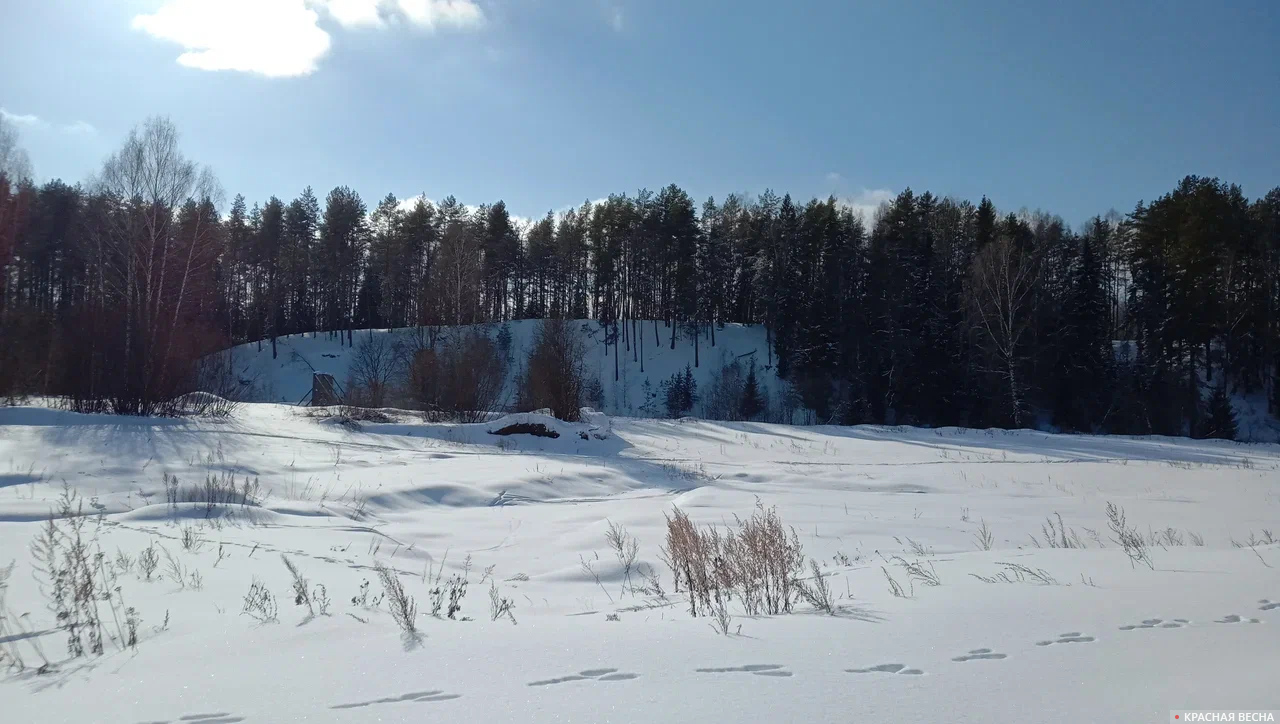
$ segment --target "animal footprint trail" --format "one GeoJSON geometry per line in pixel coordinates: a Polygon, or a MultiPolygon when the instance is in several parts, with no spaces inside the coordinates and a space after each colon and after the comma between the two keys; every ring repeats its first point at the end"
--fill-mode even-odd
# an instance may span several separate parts
{"type": "Polygon", "coordinates": [[[429,690],[427,691],[411,692],[395,697],[391,697],[331,706],[330,710],[340,710],[362,708],[379,704],[388,704],[408,702],[424,703],[446,701],[461,698],[459,694],[448,694],[440,690],[429,690]]]}
{"type": "Polygon", "coordinates": [[[1068,632],[1059,635],[1058,639],[1040,641],[1035,644],[1038,646],[1047,646],[1055,644],[1080,643],[1087,643],[1096,641],[1095,637],[1082,635],[1080,632],[1068,632]]]}
{"type": "Polygon", "coordinates": [[[785,666],[776,664],[750,664],[741,666],[729,667],[713,667],[695,669],[699,673],[747,673],[760,676],[777,677],[790,677],[794,674],[787,670],[785,666]]]}
{"type": "Polygon", "coordinates": [[[1006,654],[993,652],[991,648],[980,648],[969,651],[966,655],[955,657],[952,660],[956,662],[966,662],[976,660],[999,660],[1007,658],[1006,654]]]}
{"type": "Polygon", "coordinates": [[[544,686],[579,681],[590,681],[613,682],[633,680],[639,678],[639,674],[622,672],[615,668],[598,668],[585,670],[569,675],[531,682],[526,686],[544,686]]]}
{"type": "Polygon", "coordinates": [[[880,673],[906,675],[923,675],[925,671],[915,668],[910,668],[903,664],[883,664],[875,666],[861,669],[846,669],[845,671],[849,673],[865,674],[874,673],[880,673]]]}
{"type": "Polygon", "coordinates": [[[245,721],[244,717],[225,712],[214,712],[216,713],[195,714],[183,715],[175,721],[167,720],[154,720],[146,722],[142,722],[138,724],[234,724],[245,721]]]}
{"type": "Polygon", "coordinates": [[[1140,624],[1125,625],[1119,627],[1120,630],[1127,631],[1141,629],[1151,629],[1156,628],[1171,629],[1180,628],[1189,625],[1190,621],[1186,619],[1178,618],[1166,622],[1163,619],[1155,618],[1143,620],[1140,624]]]}
{"type": "Polygon", "coordinates": [[[1253,618],[1244,619],[1240,615],[1234,614],[1230,614],[1221,619],[1215,620],[1216,623],[1230,624],[1241,623],[1257,624],[1262,622],[1258,618],[1253,618]]]}

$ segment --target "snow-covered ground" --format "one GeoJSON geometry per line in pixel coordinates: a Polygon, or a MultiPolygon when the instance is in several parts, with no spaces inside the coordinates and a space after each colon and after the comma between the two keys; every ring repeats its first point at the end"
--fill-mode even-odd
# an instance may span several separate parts
{"type": "Polygon", "coordinates": [[[1164,722],[1173,708],[1280,709],[1280,545],[1263,543],[1266,529],[1280,536],[1280,446],[1166,439],[1064,436],[1028,432],[815,427],[591,417],[579,426],[546,421],[560,437],[495,436],[499,424],[427,425],[412,418],[353,429],[284,405],[244,405],[231,420],[148,420],[77,415],[33,407],[0,409],[0,565],[17,560],[6,595],[10,621],[0,647],[21,654],[29,668],[0,678],[3,722],[950,722],[1164,722]],[[821,615],[802,602],[789,616],[749,617],[732,605],[729,636],[690,614],[659,557],[667,512],[680,505],[699,524],[727,525],[758,502],[776,507],[841,598],[838,616],[821,615]],[[136,652],[107,641],[105,656],[71,660],[41,591],[28,549],[64,482],[79,492],[93,518],[84,531],[109,558],[158,544],[184,572],[182,586],[168,575],[165,555],[150,583],[134,570],[119,576],[120,596],[143,616],[136,652]],[[234,506],[207,521],[201,504],[166,505],[165,474],[190,487],[212,474],[256,478],[268,495],[261,508],[234,506]],[[366,580],[378,595],[374,560],[393,566],[420,608],[418,640],[404,639],[385,608],[352,603],[366,580]],[[604,536],[610,522],[623,525],[640,543],[639,561],[660,573],[667,597],[629,593],[604,536]],[[1132,565],[1106,527],[1109,500],[1148,538],[1173,527],[1150,552],[1153,568],[1132,565]],[[470,580],[458,621],[430,617],[428,574],[470,580]],[[311,615],[294,603],[283,553],[333,601],[328,615],[311,615]],[[240,611],[255,577],[279,599],[279,622],[262,624],[240,611]],[[1059,517],[1085,548],[1048,548],[1043,527],[1059,517]],[[515,620],[489,620],[490,582],[515,603],[515,620]],[[933,568],[941,585],[912,584],[898,557],[933,568]],[[987,583],[1007,562],[1050,577],[987,583]],[[991,551],[977,543],[983,522],[993,534],[991,551]],[[41,675],[37,645],[54,665],[41,675]],[[183,549],[184,530],[204,544],[183,549]],[[908,590],[893,596],[886,573],[908,590]]]}

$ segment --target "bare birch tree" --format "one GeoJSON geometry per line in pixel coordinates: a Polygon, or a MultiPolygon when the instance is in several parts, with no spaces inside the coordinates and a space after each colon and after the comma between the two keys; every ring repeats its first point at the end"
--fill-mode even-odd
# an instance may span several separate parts
{"type": "Polygon", "coordinates": [[[979,331],[982,345],[995,360],[988,370],[1001,377],[1006,384],[1013,425],[1023,425],[1025,400],[1024,383],[1019,372],[1023,359],[1023,339],[1032,326],[1031,306],[1032,294],[1040,269],[1040,258],[1038,252],[1020,250],[1009,235],[1001,234],[985,246],[975,257],[971,273],[969,290],[969,306],[973,323],[979,331]]]}
{"type": "Polygon", "coordinates": [[[113,404],[118,412],[149,414],[177,382],[173,368],[174,348],[183,314],[190,312],[193,278],[212,262],[209,226],[217,223],[216,214],[198,213],[191,207],[180,230],[177,215],[184,205],[196,201],[211,207],[221,193],[209,168],[201,168],[181,154],[177,127],[168,118],[154,117],[132,130],[122,147],[105,161],[96,183],[98,193],[112,200],[117,210],[106,213],[103,260],[108,268],[103,276],[107,294],[118,301],[116,312],[122,315],[123,372],[125,381],[113,404]]]}
{"type": "Polygon", "coordinates": [[[6,176],[12,184],[17,185],[33,178],[33,170],[28,154],[19,144],[18,132],[13,123],[6,117],[0,114],[0,176],[6,176]]]}

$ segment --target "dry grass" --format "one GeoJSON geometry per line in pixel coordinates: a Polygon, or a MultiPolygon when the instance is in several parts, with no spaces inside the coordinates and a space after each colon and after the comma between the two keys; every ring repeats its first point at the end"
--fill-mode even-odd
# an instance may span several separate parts
{"type": "Polygon", "coordinates": [[[375,570],[384,589],[384,599],[395,623],[399,626],[402,632],[408,636],[416,636],[417,632],[416,624],[417,606],[415,599],[406,592],[396,572],[380,563],[375,563],[375,570]]]}
{"type": "Polygon", "coordinates": [[[1123,548],[1133,567],[1142,562],[1150,569],[1154,569],[1146,543],[1141,533],[1127,523],[1124,511],[1109,501],[1106,505],[1106,512],[1108,519],[1108,526],[1112,533],[1114,542],[1123,548]]]}
{"type": "Polygon", "coordinates": [[[720,592],[735,595],[748,615],[791,613],[797,592],[795,582],[805,566],[803,552],[795,531],[784,526],[775,508],[766,508],[757,502],[757,508],[748,519],[735,518],[737,528],[718,529],[712,525],[700,531],[678,506],[667,517],[667,537],[660,554],[672,571],[677,593],[683,587],[693,616],[710,614],[720,592]]]}

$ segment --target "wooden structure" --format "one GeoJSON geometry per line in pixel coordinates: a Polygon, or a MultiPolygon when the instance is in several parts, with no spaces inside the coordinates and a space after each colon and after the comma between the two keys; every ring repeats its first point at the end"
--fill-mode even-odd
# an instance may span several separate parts
{"type": "Polygon", "coordinates": [[[327,373],[313,372],[313,383],[310,398],[310,406],[329,406],[341,404],[342,400],[340,389],[333,376],[327,373]]]}

